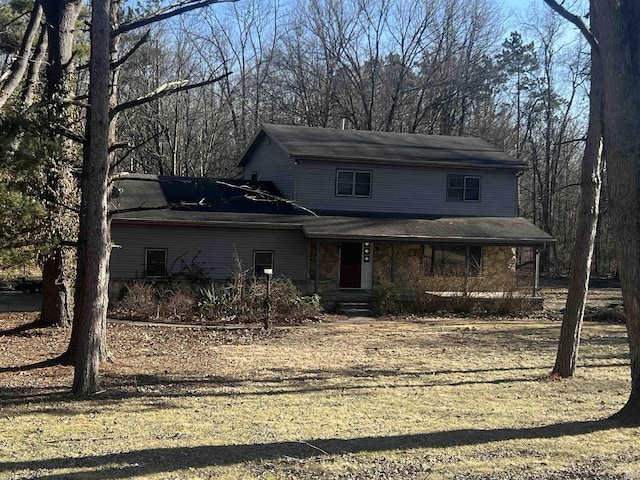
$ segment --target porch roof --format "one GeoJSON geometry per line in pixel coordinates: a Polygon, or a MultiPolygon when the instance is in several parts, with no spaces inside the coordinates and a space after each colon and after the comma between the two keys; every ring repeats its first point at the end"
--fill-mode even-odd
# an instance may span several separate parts
{"type": "Polygon", "coordinates": [[[400,219],[349,217],[326,217],[310,218],[301,225],[307,238],[322,239],[372,241],[393,241],[468,244],[495,244],[516,246],[521,245],[539,245],[555,242],[555,239],[525,219],[508,217],[465,217],[430,219],[400,219]]]}
{"type": "Polygon", "coordinates": [[[112,220],[118,224],[193,226],[225,228],[224,227],[302,230],[306,238],[342,241],[386,241],[467,244],[494,244],[515,246],[538,245],[555,242],[555,239],[525,219],[508,217],[452,217],[433,219],[379,218],[363,217],[295,215],[194,211],[184,210],[178,211],[169,209],[118,214],[112,220]]]}

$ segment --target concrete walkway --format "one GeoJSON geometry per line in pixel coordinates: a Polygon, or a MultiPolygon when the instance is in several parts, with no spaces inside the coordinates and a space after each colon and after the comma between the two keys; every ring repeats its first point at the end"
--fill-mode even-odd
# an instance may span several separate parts
{"type": "Polygon", "coordinates": [[[19,292],[4,292],[0,292],[0,312],[29,312],[40,311],[42,300],[42,293],[36,293],[32,294],[19,292]]]}

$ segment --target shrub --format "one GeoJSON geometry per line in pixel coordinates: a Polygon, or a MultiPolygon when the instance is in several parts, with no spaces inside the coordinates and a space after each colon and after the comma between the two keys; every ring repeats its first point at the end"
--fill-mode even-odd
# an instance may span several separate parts
{"type": "MultiPolygon", "coordinates": [[[[528,297],[516,294],[516,284],[503,285],[502,295],[491,299],[474,297],[470,292],[478,290],[479,279],[474,277],[427,276],[423,273],[420,263],[417,261],[404,264],[398,283],[393,283],[387,280],[383,280],[372,289],[372,309],[376,315],[388,313],[433,313],[445,311],[460,314],[478,314],[482,313],[503,314],[512,314],[521,313],[533,307],[528,297]],[[462,291],[449,296],[427,293],[431,291],[437,292],[457,291],[462,286],[462,291]]],[[[500,290],[500,286],[495,286],[496,290],[500,290]]]]}
{"type": "Polygon", "coordinates": [[[374,314],[377,316],[385,314],[390,314],[399,313],[403,311],[400,292],[397,286],[393,283],[385,279],[384,279],[373,287],[371,293],[371,306],[374,314]]]}
{"type": "Polygon", "coordinates": [[[159,316],[159,299],[154,285],[140,281],[136,281],[129,284],[123,284],[116,307],[111,313],[112,315],[136,319],[142,319],[147,320],[159,316]]]}
{"type": "MultiPolygon", "coordinates": [[[[111,312],[112,316],[146,320],[157,319],[180,321],[197,319],[209,323],[252,323],[265,321],[266,309],[267,285],[265,280],[248,280],[247,275],[240,271],[235,273],[228,282],[221,284],[211,283],[207,286],[169,283],[158,283],[154,284],[137,281],[123,287],[120,300],[111,312]]],[[[316,320],[321,312],[319,295],[302,296],[293,282],[285,278],[278,278],[271,281],[270,304],[270,318],[273,323],[298,323],[311,319],[316,320]]]]}

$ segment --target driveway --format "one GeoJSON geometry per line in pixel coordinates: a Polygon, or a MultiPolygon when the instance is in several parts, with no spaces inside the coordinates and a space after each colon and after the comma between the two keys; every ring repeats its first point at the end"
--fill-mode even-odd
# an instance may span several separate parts
{"type": "Polygon", "coordinates": [[[0,292],[0,312],[28,312],[39,311],[41,307],[42,297],[42,293],[32,293],[34,294],[18,292],[0,292]]]}

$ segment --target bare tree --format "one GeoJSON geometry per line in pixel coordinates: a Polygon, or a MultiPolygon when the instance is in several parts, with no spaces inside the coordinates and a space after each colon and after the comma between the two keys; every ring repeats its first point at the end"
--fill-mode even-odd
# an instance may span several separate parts
{"type": "MultiPolygon", "coordinates": [[[[99,364],[106,351],[105,334],[108,297],[108,268],[111,249],[108,195],[112,180],[111,148],[115,131],[113,124],[120,112],[165,96],[201,86],[197,84],[189,86],[182,82],[125,103],[117,104],[117,74],[111,67],[120,65],[121,61],[112,59],[112,53],[118,55],[117,35],[184,13],[186,8],[190,10],[203,7],[217,1],[209,0],[178,5],[158,13],[117,25],[119,5],[108,0],[95,0],[92,10],[89,108],[87,118],[87,147],[84,152],[81,189],[82,195],[81,200],[74,319],[72,335],[67,355],[74,363],[73,393],[77,395],[89,395],[99,390],[99,364]]],[[[204,83],[211,83],[221,80],[217,78],[204,83]]]]}
{"type": "MultiPolygon", "coordinates": [[[[610,207],[615,233],[616,252],[622,287],[630,352],[631,390],[627,403],[613,418],[623,423],[636,425],[640,424],[640,141],[635,126],[640,120],[640,57],[637,53],[640,49],[640,38],[637,34],[637,25],[640,18],[640,5],[635,2],[619,2],[611,0],[591,0],[590,5],[591,22],[598,28],[592,33],[578,17],[569,13],[553,0],[545,0],[550,6],[577,25],[588,38],[595,33],[590,40],[592,49],[597,49],[602,68],[602,148],[607,163],[610,195],[610,207]]],[[[600,63],[593,64],[594,70],[600,63]]]]}
{"type": "MultiPolygon", "coordinates": [[[[585,309],[598,221],[602,178],[602,64],[597,44],[594,40],[598,35],[596,22],[592,19],[590,32],[578,17],[573,17],[572,21],[584,32],[588,41],[592,44],[591,53],[590,98],[589,125],[587,133],[586,144],[582,164],[580,204],[577,219],[577,226],[571,266],[569,287],[555,364],[552,374],[564,377],[571,377],[575,372],[578,355],[582,323],[585,309]]],[[[567,11],[563,9],[563,15],[568,15],[567,11]]],[[[554,5],[556,9],[561,7],[554,5]]]]}

